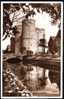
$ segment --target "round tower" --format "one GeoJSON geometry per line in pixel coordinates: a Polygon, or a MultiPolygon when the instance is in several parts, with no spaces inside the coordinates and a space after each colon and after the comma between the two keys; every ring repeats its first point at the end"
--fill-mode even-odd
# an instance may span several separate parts
{"type": "Polygon", "coordinates": [[[22,48],[23,48],[27,49],[25,50],[29,52],[32,51],[34,55],[37,51],[37,34],[35,30],[35,20],[31,19],[26,19],[22,21],[22,48]]]}

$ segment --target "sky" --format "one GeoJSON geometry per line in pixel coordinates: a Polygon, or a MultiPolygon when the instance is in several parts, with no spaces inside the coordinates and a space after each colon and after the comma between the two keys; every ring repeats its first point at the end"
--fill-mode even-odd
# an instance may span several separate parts
{"type": "Polygon", "coordinates": [[[58,27],[58,21],[57,24],[52,25],[51,22],[52,21],[51,17],[48,13],[44,12],[43,11],[43,15],[42,13],[37,13],[34,17],[34,18],[36,21],[36,27],[45,29],[45,33],[47,42],[49,41],[50,36],[56,36],[59,28],[58,27]]]}

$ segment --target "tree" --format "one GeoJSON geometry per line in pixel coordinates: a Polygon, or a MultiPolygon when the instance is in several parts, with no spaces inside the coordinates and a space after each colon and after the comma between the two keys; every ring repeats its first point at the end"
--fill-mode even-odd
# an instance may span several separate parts
{"type": "Polygon", "coordinates": [[[10,13],[15,13],[15,11],[20,10],[22,8],[24,14],[25,12],[25,16],[23,17],[27,18],[29,18],[27,17],[35,14],[34,9],[35,7],[40,14],[40,12],[41,10],[43,14],[43,10],[44,11],[50,14],[52,19],[51,23],[54,24],[56,23],[59,18],[60,21],[61,15],[61,4],[60,3],[56,4],[56,3],[51,4],[47,3],[43,4],[45,3],[39,4],[30,4],[28,5],[20,3],[22,4],[17,3],[19,4],[15,4],[11,3],[13,4],[4,4],[3,17],[3,23],[4,21],[3,29],[4,30],[3,33],[4,36],[6,32],[6,36],[4,38],[5,41],[6,37],[11,35],[13,34],[9,34],[11,33],[8,31],[13,30],[12,26],[14,19],[14,15],[13,18],[12,22],[11,22],[9,17],[10,13]],[[31,5],[32,7],[32,11],[29,6],[31,5]],[[8,23],[8,27],[7,25],[8,23]]]}

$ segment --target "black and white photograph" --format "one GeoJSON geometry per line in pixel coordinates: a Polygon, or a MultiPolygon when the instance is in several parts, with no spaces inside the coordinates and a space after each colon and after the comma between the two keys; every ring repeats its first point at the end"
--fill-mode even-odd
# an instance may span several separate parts
{"type": "Polygon", "coordinates": [[[63,60],[62,55],[63,57],[63,2],[59,1],[55,2],[56,1],[49,2],[44,1],[40,2],[36,1],[35,2],[25,1],[24,2],[20,1],[2,1],[1,4],[1,95],[2,99],[8,99],[10,98],[15,99],[13,98],[21,99],[29,97],[30,98],[54,98],[58,99],[62,97],[63,83],[63,60]]]}

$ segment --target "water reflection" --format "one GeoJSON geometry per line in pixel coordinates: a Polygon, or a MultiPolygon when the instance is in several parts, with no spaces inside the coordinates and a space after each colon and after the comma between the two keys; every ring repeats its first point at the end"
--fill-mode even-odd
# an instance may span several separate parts
{"type": "MultiPolygon", "coordinates": [[[[10,79],[9,81],[8,78],[9,75],[7,75],[6,80],[8,80],[8,84],[9,85],[6,85],[4,73],[6,70],[6,73],[8,73],[10,69],[10,74],[13,74],[14,75],[14,79],[10,77],[9,77],[11,80],[12,81],[13,81],[14,86],[10,88],[15,91],[15,92],[16,97],[17,96],[20,96],[18,95],[16,95],[17,94],[16,92],[18,92],[21,90],[25,89],[23,88],[28,88],[26,89],[32,92],[33,91],[39,91],[44,89],[45,81],[44,80],[45,70],[43,68],[36,65],[36,66],[29,64],[23,64],[23,62],[18,63],[14,64],[6,62],[4,62],[3,67],[3,89],[5,94],[6,90],[8,90],[10,86],[11,86],[9,82],[10,82],[10,79]],[[15,83],[15,79],[16,77],[18,81],[16,82],[15,83]],[[22,85],[21,86],[21,87],[18,86],[22,85]]],[[[47,88],[51,88],[49,87],[51,86],[47,87],[47,88]]],[[[50,89],[45,89],[48,90],[50,89]]],[[[56,90],[55,88],[54,90],[56,90]]],[[[21,94],[20,97],[21,96],[22,96],[21,94]]]]}
{"type": "MultiPolygon", "coordinates": [[[[39,86],[43,87],[42,86],[41,84],[44,76],[44,69],[38,66],[33,66],[30,64],[24,65],[22,62],[17,64],[6,63],[8,62],[4,63],[4,68],[8,69],[11,69],[11,73],[12,71],[18,78],[18,79],[22,81],[24,85],[26,85],[29,90],[37,90],[41,87],[39,86]]],[[[6,69],[4,69],[4,70],[5,70],[6,69]]]]}

